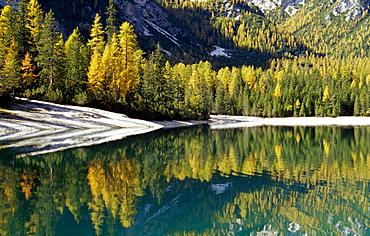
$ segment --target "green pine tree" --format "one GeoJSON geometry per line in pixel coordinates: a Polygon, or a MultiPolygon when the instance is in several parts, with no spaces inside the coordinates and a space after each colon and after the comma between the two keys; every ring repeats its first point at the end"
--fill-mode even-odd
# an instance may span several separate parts
{"type": "Polygon", "coordinates": [[[40,75],[39,86],[45,88],[47,93],[46,99],[54,101],[61,101],[62,97],[60,88],[64,85],[62,83],[64,60],[64,42],[62,36],[57,27],[53,12],[49,11],[45,16],[43,27],[40,29],[39,39],[36,43],[38,54],[35,59],[40,70],[40,75]]]}
{"type": "Polygon", "coordinates": [[[105,13],[107,17],[105,31],[108,36],[108,41],[110,41],[110,39],[113,35],[113,34],[117,32],[118,27],[117,26],[117,21],[116,17],[117,11],[113,0],[109,0],[109,4],[105,13]]]}
{"type": "Polygon", "coordinates": [[[82,104],[88,102],[88,96],[86,92],[87,72],[89,60],[89,49],[85,45],[83,41],[83,37],[77,27],[66,41],[65,46],[65,58],[64,81],[63,90],[65,95],[65,99],[69,102],[73,101],[78,104],[82,104]]]}

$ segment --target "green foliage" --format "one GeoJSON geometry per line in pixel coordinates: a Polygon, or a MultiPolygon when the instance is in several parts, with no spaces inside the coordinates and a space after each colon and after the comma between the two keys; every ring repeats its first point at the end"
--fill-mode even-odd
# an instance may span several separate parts
{"type": "Polygon", "coordinates": [[[64,98],[62,92],[57,88],[48,87],[47,92],[46,90],[45,97],[44,95],[45,100],[57,103],[59,103],[63,102],[64,98]]]}
{"type": "Polygon", "coordinates": [[[45,85],[51,87],[52,89],[57,88],[61,85],[62,79],[62,71],[64,52],[63,48],[64,46],[64,42],[61,34],[57,28],[53,13],[49,11],[45,16],[42,27],[39,34],[39,39],[36,43],[38,54],[35,59],[40,70],[40,79],[39,81],[40,85],[45,85]]]}
{"type": "Polygon", "coordinates": [[[106,24],[105,30],[108,36],[108,42],[113,35],[116,31],[118,27],[117,26],[117,21],[116,17],[117,11],[115,6],[113,0],[109,0],[109,5],[105,14],[107,15],[106,24]]]}
{"type": "Polygon", "coordinates": [[[150,114],[149,117],[159,117],[169,112],[165,109],[169,109],[167,102],[169,98],[167,93],[169,86],[165,77],[164,76],[165,70],[164,72],[165,62],[164,55],[162,54],[160,45],[158,44],[156,50],[150,55],[149,59],[146,63],[142,65],[142,72],[143,74],[139,83],[138,88],[139,88],[138,92],[141,99],[139,105],[142,112],[147,112],[150,114]]]}
{"type": "Polygon", "coordinates": [[[85,100],[86,103],[88,99],[82,99],[81,95],[84,94],[86,95],[86,90],[87,72],[89,56],[89,52],[88,48],[84,44],[82,36],[77,28],[73,32],[66,41],[65,46],[65,65],[63,83],[65,100],[70,102],[76,99],[79,101],[77,104],[81,105],[85,104],[81,101],[85,100]],[[81,98],[77,98],[78,95],[81,98]]]}
{"type": "Polygon", "coordinates": [[[10,46],[6,52],[5,58],[3,62],[3,66],[0,71],[0,94],[6,95],[12,93],[14,97],[14,92],[15,88],[21,84],[20,78],[20,74],[18,60],[18,50],[17,50],[14,37],[10,46]]]}
{"type": "Polygon", "coordinates": [[[92,99],[93,99],[91,94],[89,92],[85,91],[82,92],[74,95],[74,97],[72,101],[73,104],[82,105],[88,104],[91,103],[92,99]]]}

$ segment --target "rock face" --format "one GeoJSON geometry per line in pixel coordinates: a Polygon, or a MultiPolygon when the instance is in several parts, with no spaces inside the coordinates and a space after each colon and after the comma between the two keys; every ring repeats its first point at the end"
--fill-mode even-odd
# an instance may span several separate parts
{"type": "Polygon", "coordinates": [[[153,28],[158,31],[155,26],[159,27],[174,36],[179,36],[184,34],[181,30],[173,25],[168,19],[169,16],[167,12],[154,1],[142,0],[129,1],[125,0],[115,0],[115,3],[118,9],[120,15],[127,21],[134,25],[136,30],[143,36],[150,36],[150,28],[153,28]]]}
{"type": "Polygon", "coordinates": [[[345,0],[343,1],[338,3],[331,12],[334,16],[345,15],[345,21],[349,21],[358,17],[368,8],[370,4],[369,3],[370,1],[352,0],[345,0]]]}
{"type": "Polygon", "coordinates": [[[258,7],[263,11],[269,11],[274,9],[278,7],[283,7],[289,14],[293,14],[297,11],[296,7],[299,5],[303,6],[309,0],[247,0],[247,1],[250,5],[254,5],[258,7]]]}
{"type": "Polygon", "coordinates": [[[154,1],[150,0],[136,0],[132,1],[122,0],[115,0],[115,2],[119,15],[122,21],[127,21],[134,25],[136,33],[145,38],[153,38],[152,43],[162,41],[157,39],[163,37],[170,43],[177,47],[181,48],[181,45],[180,41],[189,34],[184,29],[174,25],[171,21],[168,12],[165,10],[154,1]]]}
{"type": "Polygon", "coordinates": [[[344,16],[344,19],[347,21],[354,19],[360,16],[367,9],[369,9],[370,4],[370,0],[336,0],[320,1],[318,2],[314,0],[246,0],[250,5],[254,5],[260,8],[264,12],[273,10],[278,7],[284,8],[287,13],[292,16],[300,9],[306,5],[316,4],[320,4],[320,6],[326,9],[332,7],[331,14],[335,16],[344,16]]]}

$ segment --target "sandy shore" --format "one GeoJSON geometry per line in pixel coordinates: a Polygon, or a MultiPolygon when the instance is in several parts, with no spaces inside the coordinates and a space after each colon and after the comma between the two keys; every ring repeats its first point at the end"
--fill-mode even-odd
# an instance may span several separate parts
{"type": "Polygon", "coordinates": [[[370,117],[352,117],[322,118],[318,117],[286,118],[266,118],[235,116],[225,116],[223,115],[211,116],[210,120],[202,121],[193,120],[189,121],[162,121],[150,122],[142,120],[128,118],[125,115],[92,108],[62,105],[39,101],[29,101],[25,99],[19,99],[17,103],[12,104],[8,109],[0,109],[0,149],[13,149],[17,157],[21,157],[25,155],[35,155],[64,150],[70,148],[94,145],[110,141],[119,140],[128,136],[146,133],[163,128],[170,128],[183,127],[202,124],[208,124],[213,129],[219,129],[243,127],[266,126],[266,125],[277,126],[326,126],[330,125],[339,126],[370,126],[370,117]]]}

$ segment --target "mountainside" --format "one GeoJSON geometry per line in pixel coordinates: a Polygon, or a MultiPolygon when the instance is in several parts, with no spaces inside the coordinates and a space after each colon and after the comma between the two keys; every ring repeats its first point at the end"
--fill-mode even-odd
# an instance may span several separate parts
{"type": "MultiPolygon", "coordinates": [[[[159,41],[163,50],[172,61],[181,61],[192,63],[201,60],[208,60],[217,66],[250,64],[261,65],[271,57],[280,57],[287,54],[298,55],[308,50],[312,52],[326,55],[335,52],[336,56],[348,56],[349,54],[359,56],[369,56],[368,44],[361,43],[368,41],[370,33],[368,29],[370,0],[329,0],[325,1],[309,0],[265,0],[261,1],[253,0],[232,0],[220,1],[216,0],[198,1],[136,0],[114,0],[116,10],[117,26],[125,20],[134,25],[135,31],[139,38],[141,48],[148,52],[154,49],[159,41]]],[[[56,1],[39,0],[41,5],[46,11],[52,8],[66,38],[77,25],[87,38],[94,17],[97,12],[105,19],[108,4],[106,0],[85,1],[77,0],[56,1]]],[[[0,1],[0,5],[5,5],[5,1],[0,1]]]]}
{"type": "Polygon", "coordinates": [[[360,16],[363,12],[367,10],[369,6],[369,1],[365,0],[334,0],[326,1],[304,0],[265,0],[261,1],[257,0],[246,0],[250,5],[254,5],[258,7],[266,13],[280,8],[285,10],[285,12],[292,16],[299,11],[304,8],[312,9],[319,5],[321,10],[329,13],[335,16],[339,16],[340,15],[344,16],[346,21],[354,19],[360,16]]]}
{"type": "Polygon", "coordinates": [[[368,26],[370,22],[369,13],[370,1],[356,0],[347,0],[343,1],[325,1],[327,2],[312,1],[307,4],[293,16],[286,18],[282,22],[282,27],[302,39],[307,46],[316,52],[326,55],[332,55],[336,57],[357,56],[363,57],[369,55],[369,49],[368,40],[370,36],[368,26]]]}
{"type": "Polygon", "coordinates": [[[256,0],[246,0],[250,5],[254,5],[260,8],[263,12],[268,12],[277,8],[281,8],[285,10],[289,15],[294,15],[301,7],[305,5],[306,0],[262,0],[264,1],[256,0]]]}
{"type": "MultiPolygon", "coordinates": [[[[162,7],[152,0],[136,0],[132,1],[124,0],[114,0],[117,21],[116,24],[117,28],[122,22],[127,21],[131,23],[135,28],[135,32],[138,36],[141,48],[148,52],[154,49],[158,42],[161,44],[165,52],[173,57],[178,58],[186,61],[190,63],[194,63],[194,58],[185,56],[189,51],[198,52],[200,44],[198,41],[188,30],[162,7]]],[[[97,12],[102,16],[104,22],[107,16],[106,14],[108,5],[108,1],[103,0],[89,1],[72,0],[62,1],[54,1],[40,0],[40,5],[47,11],[52,8],[56,18],[61,25],[64,36],[68,36],[77,25],[85,36],[88,37],[93,19],[97,12]]]]}

